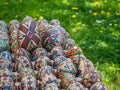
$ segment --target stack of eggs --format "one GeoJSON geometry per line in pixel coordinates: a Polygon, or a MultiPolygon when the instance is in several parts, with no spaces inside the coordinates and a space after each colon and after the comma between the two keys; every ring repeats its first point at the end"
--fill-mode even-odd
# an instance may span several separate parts
{"type": "Polygon", "coordinates": [[[102,79],[100,74],[94,67],[94,66],[91,61],[86,58],[83,54],[81,49],[75,45],[75,41],[70,38],[70,36],[60,24],[61,23],[57,20],[53,19],[49,24],[46,19],[42,19],[37,22],[34,21],[31,17],[27,16],[27,18],[26,16],[20,24],[17,20],[14,20],[10,21],[9,25],[7,26],[4,21],[0,21],[0,90],[107,90],[106,86],[102,83],[102,79]]]}

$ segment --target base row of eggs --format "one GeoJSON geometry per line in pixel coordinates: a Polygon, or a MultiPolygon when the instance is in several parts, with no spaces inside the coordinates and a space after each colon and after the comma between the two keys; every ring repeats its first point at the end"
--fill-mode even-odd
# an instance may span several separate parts
{"type": "MultiPolygon", "coordinates": [[[[47,51],[43,48],[39,48],[35,49],[31,56],[30,56],[29,52],[22,48],[17,49],[17,50],[14,55],[7,51],[3,51],[0,56],[0,77],[1,87],[0,88],[4,89],[13,90],[58,90],[62,89],[69,90],[95,90],[107,90],[106,86],[101,82],[101,77],[99,73],[95,70],[93,64],[83,56],[81,54],[79,57],[80,61],[78,65],[79,68],[76,67],[76,64],[74,64],[72,59],[66,57],[61,55],[52,60],[48,57],[52,56],[54,51],[56,52],[56,48],[61,48],[59,47],[55,47],[52,51],[50,56],[46,53],[47,51]]],[[[75,59],[77,61],[78,61],[76,57],[75,59]]]]}

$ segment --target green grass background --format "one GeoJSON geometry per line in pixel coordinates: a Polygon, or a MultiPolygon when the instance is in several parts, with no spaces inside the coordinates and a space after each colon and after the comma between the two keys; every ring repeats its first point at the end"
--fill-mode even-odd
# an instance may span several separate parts
{"type": "Polygon", "coordinates": [[[91,60],[94,64],[96,68],[102,75],[103,81],[107,86],[109,90],[120,90],[120,0],[0,0],[0,20],[4,20],[7,24],[11,20],[16,19],[20,21],[26,16],[32,16],[36,21],[43,17],[49,21],[55,18],[56,19],[60,20],[62,26],[70,33],[71,37],[75,40],[77,45],[82,48],[83,52],[87,58],[91,60]]]}

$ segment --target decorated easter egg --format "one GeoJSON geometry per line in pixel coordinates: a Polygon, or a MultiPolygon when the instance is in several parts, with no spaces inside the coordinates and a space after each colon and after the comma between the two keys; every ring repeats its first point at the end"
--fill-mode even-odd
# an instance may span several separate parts
{"type": "Polygon", "coordinates": [[[101,80],[101,76],[99,72],[97,70],[93,69],[89,72],[85,72],[84,76],[83,77],[83,84],[88,88],[90,88],[92,84],[97,83],[95,82],[100,82],[101,80]]]}
{"type": "Polygon", "coordinates": [[[12,52],[15,52],[18,48],[19,46],[18,45],[17,34],[19,26],[19,22],[16,20],[12,20],[11,22],[10,20],[9,28],[10,42],[10,48],[12,52]]]}
{"type": "Polygon", "coordinates": [[[59,20],[54,19],[52,20],[51,20],[50,24],[54,26],[60,25],[60,24],[59,20]]]}
{"type": "Polygon", "coordinates": [[[14,83],[12,79],[13,78],[7,77],[1,77],[0,80],[0,90],[14,90],[14,83]]]}
{"type": "Polygon", "coordinates": [[[20,21],[15,20],[11,20],[8,26],[10,36],[11,34],[14,30],[17,31],[20,23],[18,22],[20,21]]]}
{"type": "Polygon", "coordinates": [[[51,74],[45,74],[43,78],[42,76],[40,83],[41,87],[41,90],[45,90],[45,89],[48,84],[54,83],[58,85],[59,83],[57,78],[55,78],[57,77],[51,74]]]}
{"type": "Polygon", "coordinates": [[[76,67],[77,68],[80,62],[81,61],[86,60],[86,57],[83,55],[76,54],[78,55],[74,55],[72,59],[71,59],[74,64],[76,67]]]}
{"type": "Polygon", "coordinates": [[[38,21],[37,24],[37,28],[39,32],[39,35],[42,39],[45,33],[49,27],[49,23],[46,21],[48,20],[42,19],[38,21]]]}
{"type": "Polygon", "coordinates": [[[68,90],[88,90],[86,89],[85,88],[81,83],[76,82],[77,83],[70,84],[67,89],[68,90]]]}
{"type": "Polygon", "coordinates": [[[47,49],[42,48],[36,48],[33,52],[31,56],[32,56],[32,61],[36,61],[38,57],[43,56],[47,56],[48,58],[50,54],[48,54],[50,53],[45,50],[47,49]]]}
{"type": "Polygon", "coordinates": [[[0,59],[0,69],[2,69],[6,68],[11,71],[13,71],[13,69],[12,62],[10,60],[6,59],[0,59]]]}
{"type": "Polygon", "coordinates": [[[54,26],[56,29],[57,30],[58,30],[63,34],[65,42],[66,42],[66,38],[67,39],[71,36],[67,33],[69,32],[66,32],[66,31],[60,24],[59,20],[55,19],[53,19],[52,21],[51,19],[50,25],[54,26]]]}
{"type": "Polygon", "coordinates": [[[1,51],[0,58],[1,58],[10,60],[12,62],[13,61],[12,58],[12,54],[11,53],[7,51],[3,51],[2,53],[1,51]]]}
{"type": "Polygon", "coordinates": [[[36,74],[32,68],[27,67],[22,70],[23,71],[17,72],[22,76],[20,77],[24,77],[28,75],[33,75],[31,76],[36,77],[36,74]]]}
{"type": "Polygon", "coordinates": [[[61,88],[66,89],[67,89],[69,85],[77,82],[77,80],[74,75],[73,75],[70,73],[58,72],[58,78],[61,79],[61,83],[59,84],[61,84],[61,88]]]}
{"type": "Polygon", "coordinates": [[[28,76],[26,75],[31,75],[36,78],[36,74],[33,69],[32,69],[28,67],[24,68],[20,69],[22,70],[18,70],[15,72],[13,72],[14,77],[14,81],[17,82],[21,82],[22,78],[28,76]]]}
{"type": "Polygon", "coordinates": [[[80,54],[78,55],[82,54],[82,52],[81,48],[77,47],[78,46],[74,46],[72,47],[67,50],[66,51],[66,57],[71,58],[71,60],[74,56],[75,55],[80,54]]]}
{"type": "Polygon", "coordinates": [[[64,42],[62,41],[64,41],[64,37],[62,33],[60,33],[62,32],[56,29],[54,28],[56,27],[51,26],[46,32],[42,40],[43,40],[43,47],[44,47],[49,51],[51,51],[52,48],[56,46],[62,46],[64,42]]]}
{"type": "Polygon", "coordinates": [[[108,90],[104,83],[100,82],[97,82],[91,86],[90,89],[91,90],[108,90]]]}
{"type": "Polygon", "coordinates": [[[69,35],[67,31],[66,33],[66,31],[62,26],[58,25],[56,26],[54,26],[56,30],[60,31],[60,33],[61,33],[63,37],[61,38],[63,39],[62,46],[64,47],[66,42],[69,37],[70,39],[70,35],[69,35]]]}
{"type": "Polygon", "coordinates": [[[0,20],[0,31],[6,32],[7,34],[8,31],[6,23],[4,21],[0,20]]]}
{"type": "Polygon", "coordinates": [[[37,86],[36,88],[37,84],[36,83],[36,78],[31,75],[26,75],[28,76],[23,77],[21,83],[21,89],[26,90],[36,90],[37,86]]]}
{"type": "Polygon", "coordinates": [[[74,45],[75,47],[75,41],[73,39],[69,38],[68,38],[65,45],[65,50],[67,50],[73,47],[74,45]]]}
{"type": "Polygon", "coordinates": [[[54,83],[47,84],[45,88],[45,90],[60,90],[58,85],[57,84],[53,82],[54,83]]]}
{"type": "Polygon", "coordinates": [[[19,72],[25,68],[30,67],[28,68],[33,68],[32,63],[29,61],[31,60],[29,60],[24,56],[18,56],[20,57],[16,58],[14,66],[15,70],[15,71],[19,72]]]}
{"type": "Polygon", "coordinates": [[[36,61],[35,66],[37,71],[38,70],[41,68],[41,67],[49,65],[49,66],[53,66],[53,61],[48,58],[49,57],[44,56],[40,56],[36,61]]]}
{"type": "Polygon", "coordinates": [[[55,46],[51,51],[51,59],[54,60],[56,59],[54,58],[57,58],[59,56],[63,56],[64,55],[64,51],[62,47],[60,46],[55,46]]]}
{"type": "Polygon", "coordinates": [[[31,51],[38,47],[40,44],[40,39],[38,31],[36,27],[36,23],[32,18],[28,17],[25,17],[27,18],[23,18],[25,19],[20,23],[18,31],[18,41],[19,47],[23,48],[29,51],[31,51]]]}
{"type": "Polygon", "coordinates": [[[25,56],[29,61],[31,57],[30,58],[30,53],[26,50],[24,48],[20,48],[16,50],[14,58],[15,59],[21,56],[25,56]]]}
{"type": "Polygon", "coordinates": [[[55,59],[54,66],[56,69],[57,67],[58,72],[59,71],[70,73],[76,74],[76,69],[72,61],[70,60],[72,59],[66,58],[63,56],[59,56],[55,59]],[[55,66],[56,66],[56,67],[55,67],[55,66]]]}
{"type": "Polygon", "coordinates": [[[59,64],[66,61],[66,58],[63,56],[59,56],[55,59],[54,64],[54,66],[53,66],[56,70],[58,68],[59,64]]]}
{"type": "Polygon", "coordinates": [[[10,49],[9,48],[9,38],[6,32],[0,31],[0,52],[6,50],[10,49]]]}
{"type": "Polygon", "coordinates": [[[92,69],[93,71],[94,67],[93,63],[89,60],[84,58],[85,57],[80,57],[79,61],[80,59],[80,62],[76,65],[77,71],[77,75],[83,77],[84,77],[86,73],[89,73],[92,69]]]}
{"type": "Polygon", "coordinates": [[[44,66],[40,68],[38,72],[38,77],[40,78],[44,77],[45,74],[53,74],[55,77],[57,74],[57,70],[54,69],[50,66],[44,66]]]}
{"type": "Polygon", "coordinates": [[[12,72],[7,68],[4,68],[0,69],[0,78],[3,77],[8,77],[13,78],[12,72]]]}

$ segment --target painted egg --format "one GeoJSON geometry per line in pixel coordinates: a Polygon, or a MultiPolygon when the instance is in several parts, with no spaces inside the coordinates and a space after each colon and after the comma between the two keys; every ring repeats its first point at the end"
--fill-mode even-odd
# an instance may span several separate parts
{"type": "Polygon", "coordinates": [[[65,40],[69,38],[71,36],[67,33],[69,32],[65,32],[67,31],[61,26],[60,27],[60,23],[59,20],[55,19],[53,19],[52,21],[51,19],[50,25],[54,26],[55,28],[56,26],[56,30],[62,31],[61,32],[63,35],[65,40]]]}
{"type": "Polygon", "coordinates": [[[13,73],[14,77],[14,81],[17,82],[21,82],[22,78],[28,76],[26,75],[31,75],[36,78],[36,74],[35,74],[34,70],[28,67],[24,68],[22,68],[22,69],[18,71],[13,73]]]}
{"type": "Polygon", "coordinates": [[[56,69],[57,69],[60,64],[61,63],[66,61],[66,58],[63,56],[59,56],[55,59],[53,67],[56,69]]]}
{"type": "Polygon", "coordinates": [[[65,44],[67,40],[70,36],[68,33],[69,32],[65,32],[67,31],[60,25],[60,21],[56,19],[52,19],[54,20],[51,20],[50,25],[54,26],[55,29],[59,31],[61,32],[59,33],[62,33],[63,38],[63,42],[62,46],[64,47],[65,44]]]}
{"type": "Polygon", "coordinates": [[[45,33],[49,27],[49,23],[46,21],[48,20],[42,19],[37,22],[37,26],[39,33],[39,35],[42,39],[45,33]]]}
{"type": "Polygon", "coordinates": [[[7,51],[3,51],[2,53],[1,51],[0,58],[11,60],[10,61],[12,62],[13,61],[12,56],[12,54],[11,53],[7,51]]]}
{"type": "Polygon", "coordinates": [[[74,64],[76,67],[76,68],[80,66],[77,65],[79,65],[80,61],[85,60],[86,60],[86,57],[83,55],[76,55],[71,59],[74,64]]]}
{"type": "Polygon", "coordinates": [[[17,49],[15,53],[14,58],[15,59],[21,56],[25,56],[29,61],[31,57],[30,58],[30,53],[26,50],[24,48],[20,48],[18,49],[17,49]]]}
{"type": "Polygon", "coordinates": [[[49,57],[50,53],[49,55],[49,51],[48,53],[44,48],[36,48],[33,52],[31,56],[32,56],[32,61],[36,61],[38,57],[42,56],[46,56],[49,57]]]}
{"type": "Polygon", "coordinates": [[[44,56],[40,56],[36,61],[35,66],[37,71],[38,70],[41,68],[41,67],[49,65],[49,66],[53,66],[53,61],[48,58],[49,57],[44,56]]]}
{"type": "Polygon", "coordinates": [[[77,47],[78,46],[74,46],[72,47],[67,50],[66,51],[66,57],[71,58],[71,59],[75,56],[73,55],[77,55],[78,53],[78,55],[82,54],[82,52],[81,48],[77,47]]]}
{"type": "Polygon", "coordinates": [[[52,20],[51,20],[50,24],[54,26],[60,25],[60,24],[59,20],[54,19],[52,20]]]}
{"type": "Polygon", "coordinates": [[[32,63],[29,61],[31,60],[29,60],[24,56],[18,56],[20,57],[16,58],[14,66],[15,67],[15,71],[19,72],[25,68],[33,68],[32,63]]]}
{"type": "Polygon", "coordinates": [[[94,69],[89,72],[84,74],[86,75],[83,76],[83,84],[86,86],[84,87],[90,88],[92,84],[97,83],[95,82],[100,82],[102,79],[100,73],[96,70],[94,69]]]}
{"type": "Polygon", "coordinates": [[[23,48],[29,51],[31,51],[38,47],[39,46],[41,41],[40,40],[39,34],[37,28],[36,27],[36,23],[32,18],[28,17],[25,17],[27,18],[23,18],[25,19],[20,23],[18,31],[18,41],[19,47],[23,48]]]}
{"type": "Polygon", "coordinates": [[[2,69],[6,68],[11,71],[13,71],[13,69],[12,62],[10,60],[6,59],[0,59],[0,69],[2,69]]]}
{"type": "Polygon", "coordinates": [[[19,26],[19,22],[16,20],[12,20],[11,22],[10,20],[9,28],[10,42],[10,48],[12,52],[15,52],[18,48],[19,46],[18,45],[17,34],[19,26]]]}
{"type": "Polygon", "coordinates": [[[75,41],[72,39],[68,38],[65,45],[65,50],[67,50],[73,47],[74,45],[75,47],[75,41]]]}
{"type": "Polygon", "coordinates": [[[67,89],[68,90],[86,90],[84,86],[81,84],[77,82],[76,83],[70,84],[67,89]]]}
{"type": "Polygon", "coordinates": [[[45,74],[44,77],[42,77],[40,84],[41,85],[41,89],[44,90],[45,90],[46,86],[49,84],[54,83],[58,85],[59,82],[58,81],[56,77],[57,76],[55,76],[51,74],[45,74]]]}
{"type": "Polygon", "coordinates": [[[44,47],[49,51],[51,51],[52,48],[56,46],[62,46],[63,45],[64,37],[60,30],[57,30],[55,27],[51,26],[46,32],[43,38],[43,47],[44,47]]]}
{"type": "Polygon", "coordinates": [[[23,76],[20,77],[22,77],[29,75],[33,75],[31,76],[36,77],[36,75],[33,69],[28,67],[27,69],[27,67],[22,70],[24,71],[20,71],[19,74],[23,76]]]}
{"type": "Polygon", "coordinates": [[[11,34],[14,30],[17,31],[18,31],[19,23],[20,25],[19,21],[15,20],[11,20],[8,26],[10,36],[11,34]]]}
{"type": "Polygon", "coordinates": [[[55,83],[49,83],[51,84],[47,84],[45,88],[45,90],[60,90],[58,85],[55,83]]]}
{"type": "Polygon", "coordinates": [[[64,56],[60,56],[56,58],[54,63],[56,63],[54,65],[56,66],[58,71],[60,71],[70,73],[76,74],[76,72],[77,72],[75,67],[71,60],[72,59],[66,58],[64,56]]]}
{"type": "Polygon", "coordinates": [[[6,23],[4,21],[0,20],[0,31],[6,32],[7,34],[8,31],[6,23]]]}
{"type": "Polygon", "coordinates": [[[23,89],[24,90],[36,90],[37,89],[36,85],[37,87],[36,80],[33,76],[29,75],[27,75],[27,76],[22,78],[21,85],[21,89],[19,90],[23,89]]]}
{"type": "Polygon", "coordinates": [[[0,52],[6,50],[10,49],[9,48],[9,38],[7,33],[2,31],[0,31],[0,52]]]}
{"type": "Polygon", "coordinates": [[[38,72],[38,77],[40,78],[44,77],[45,74],[49,74],[47,75],[52,74],[55,76],[56,76],[57,72],[58,71],[54,69],[50,66],[43,66],[45,67],[41,67],[38,72]]]}
{"type": "Polygon", "coordinates": [[[0,80],[0,89],[3,90],[14,90],[14,83],[12,79],[13,78],[7,77],[1,77],[0,80]]]}
{"type": "Polygon", "coordinates": [[[108,90],[104,83],[100,82],[97,82],[91,86],[90,89],[91,90],[108,90]]]}
{"type": "Polygon", "coordinates": [[[8,70],[10,69],[7,68],[4,68],[0,69],[0,78],[3,77],[8,77],[13,78],[12,72],[8,70]]]}
{"type": "Polygon", "coordinates": [[[61,32],[59,33],[61,33],[63,37],[62,36],[63,42],[62,43],[62,47],[65,47],[65,44],[68,38],[70,38],[70,34],[69,36],[68,32],[66,32],[66,31],[62,26],[58,25],[54,27],[56,28],[55,29],[59,31],[61,32]]]}
{"type": "Polygon", "coordinates": [[[61,88],[66,89],[67,89],[69,85],[77,82],[77,80],[74,75],[73,75],[70,73],[58,72],[58,78],[61,79],[61,83],[59,84],[61,84],[61,88]]]}
{"type": "Polygon", "coordinates": [[[77,74],[75,75],[82,77],[84,77],[85,74],[90,72],[90,71],[94,69],[94,67],[93,63],[84,56],[82,55],[75,55],[72,60],[72,61],[74,64],[77,70],[77,74]]]}
{"type": "Polygon", "coordinates": [[[58,46],[55,46],[51,51],[51,59],[54,60],[55,60],[55,58],[59,56],[63,56],[64,55],[64,51],[62,47],[58,46]]]}

